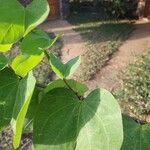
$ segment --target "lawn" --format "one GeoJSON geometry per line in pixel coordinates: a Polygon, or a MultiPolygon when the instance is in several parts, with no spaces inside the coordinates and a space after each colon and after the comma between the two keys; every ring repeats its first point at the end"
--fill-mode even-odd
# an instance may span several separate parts
{"type": "Polygon", "coordinates": [[[95,74],[97,72],[105,65],[110,58],[113,53],[117,51],[119,47],[125,39],[129,37],[130,33],[134,30],[134,25],[131,23],[127,21],[117,22],[119,21],[103,21],[97,14],[87,13],[79,13],[81,14],[77,14],[70,17],[69,22],[74,25],[75,25],[75,30],[80,33],[83,38],[86,42],[86,51],[84,55],[82,57],[81,71],[80,78],[81,81],[86,81],[91,79],[95,74]]]}

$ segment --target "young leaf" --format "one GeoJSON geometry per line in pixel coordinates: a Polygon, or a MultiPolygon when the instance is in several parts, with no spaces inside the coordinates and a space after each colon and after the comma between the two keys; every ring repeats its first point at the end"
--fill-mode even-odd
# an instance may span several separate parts
{"type": "Polygon", "coordinates": [[[20,55],[16,57],[13,61],[11,66],[17,75],[22,76],[20,77],[25,77],[28,73],[29,72],[41,62],[44,56],[44,53],[40,54],[42,55],[30,55],[32,56],[26,55],[20,55]]]}
{"type": "Polygon", "coordinates": [[[75,58],[74,58],[65,64],[62,63],[61,60],[54,55],[52,54],[50,54],[50,58],[49,62],[50,60],[50,64],[52,68],[52,69],[57,75],[59,77],[62,79],[63,79],[72,75],[80,64],[81,60],[79,56],[75,58]]]}
{"type": "Polygon", "coordinates": [[[22,42],[21,45],[22,52],[23,54],[34,55],[39,55],[44,51],[42,50],[48,49],[51,44],[53,41],[54,40],[50,38],[48,34],[41,30],[35,30],[33,31],[26,36],[25,37],[22,42]]]}
{"type": "Polygon", "coordinates": [[[65,77],[68,77],[72,75],[76,70],[79,66],[81,62],[81,58],[79,56],[77,57],[76,57],[72,59],[66,63],[64,68],[65,72],[65,77]]]}
{"type": "Polygon", "coordinates": [[[0,41],[1,47],[0,51],[5,52],[10,49],[10,44],[14,43],[21,38],[24,33],[24,24],[25,16],[24,9],[17,0],[0,0],[0,34],[0,41]],[[2,47],[3,43],[5,45],[2,47]]]}
{"type": "Polygon", "coordinates": [[[36,115],[34,122],[34,126],[33,139],[35,146],[36,150],[44,149],[59,150],[85,150],[85,149],[89,150],[93,149],[97,150],[100,149],[104,150],[108,149],[115,150],[119,150],[121,146],[123,138],[121,112],[119,106],[113,96],[107,91],[102,89],[93,91],[84,101],[80,101],[74,93],[68,89],[62,88],[58,88],[46,93],[42,100],[38,109],[38,113],[36,115]]]}
{"type": "Polygon", "coordinates": [[[25,32],[24,36],[26,35],[37,26],[43,22],[47,17],[49,13],[49,6],[47,0],[33,0],[33,2],[26,7],[25,10],[26,17],[25,28],[26,32],[25,32]]]}
{"type": "MultiPolygon", "coordinates": [[[[77,93],[81,95],[85,95],[83,94],[88,91],[88,87],[84,84],[81,83],[74,80],[66,80],[67,84],[77,93]]],[[[62,87],[63,89],[63,87],[68,88],[68,87],[63,80],[59,79],[57,80],[56,80],[50,83],[49,84],[45,89],[44,92],[47,93],[52,90],[58,88],[62,87]]]]}
{"type": "Polygon", "coordinates": [[[59,78],[63,79],[65,77],[64,70],[64,64],[59,60],[61,59],[58,59],[55,55],[51,54],[50,55],[50,60],[49,61],[52,69],[56,74],[59,78]]]}
{"type": "Polygon", "coordinates": [[[11,124],[13,128],[14,137],[13,138],[13,145],[15,149],[19,147],[22,133],[25,118],[30,102],[34,89],[36,81],[32,74],[33,73],[29,73],[29,75],[25,78],[20,81],[17,91],[15,102],[13,109],[13,112],[11,124]]]}
{"type": "Polygon", "coordinates": [[[7,57],[1,54],[0,55],[0,70],[4,69],[7,65],[8,61],[7,57]]]}
{"type": "Polygon", "coordinates": [[[123,144],[121,150],[148,150],[150,146],[150,126],[149,124],[143,125],[141,125],[135,122],[135,121],[130,118],[126,116],[123,116],[124,135],[124,139],[123,144]]]}

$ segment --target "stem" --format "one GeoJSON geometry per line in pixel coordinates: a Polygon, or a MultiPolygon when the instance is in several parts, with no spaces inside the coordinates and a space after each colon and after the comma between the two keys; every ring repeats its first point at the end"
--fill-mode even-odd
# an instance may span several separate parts
{"type": "MultiPolygon", "coordinates": [[[[83,97],[79,95],[78,94],[78,93],[73,90],[69,84],[68,84],[66,79],[63,79],[64,82],[69,89],[76,95],[79,100],[83,100],[83,97]]],[[[50,57],[47,51],[45,50],[44,49],[45,56],[46,56],[49,61],[50,59],[50,57]]]]}
{"type": "Polygon", "coordinates": [[[50,57],[47,51],[45,49],[44,51],[45,55],[48,60],[50,60],[50,57]]]}
{"type": "Polygon", "coordinates": [[[67,80],[65,79],[63,79],[64,82],[69,89],[76,95],[79,100],[82,100],[82,97],[78,95],[79,94],[75,92],[67,82],[67,80]]]}

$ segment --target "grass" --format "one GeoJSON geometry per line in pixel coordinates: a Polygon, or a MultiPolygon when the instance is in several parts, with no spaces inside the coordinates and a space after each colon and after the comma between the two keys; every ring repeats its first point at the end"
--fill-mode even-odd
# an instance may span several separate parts
{"type": "Polygon", "coordinates": [[[75,25],[75,30],[80,33],[83,38],[86,42],[86,49],[87,49],[85,53],[82,57],[82,60],[80,78],[81,81],[85,81],[91,79],[107,62],[110,58],[112,54],[118,50],[118,48],[121,44],[129,35],[133,30],[134,28],[133,24],[129,22],[106,21],[102,21],[98,15],[93,13],[94,14],[90,13],[83,14],[85,13],[73,15],[69,20],[71,24],[75,25]]]}

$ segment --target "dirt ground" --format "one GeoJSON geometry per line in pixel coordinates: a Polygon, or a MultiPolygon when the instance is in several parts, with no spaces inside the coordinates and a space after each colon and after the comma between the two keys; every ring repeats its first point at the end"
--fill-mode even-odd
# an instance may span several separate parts
{"type": "Polygon", "coordinates": [[[62,37],[63,45],[62,54],[61,59],[62,57],[63,62],[66,62],[75,57],[83,54],[85,50],[85,43],[80,34],[79,33],[74,31],[74,26],[73,26],[66,21],[64,20],[57,20],[53,21],[47,21],[39,27],[48,32],[53,32],[57,35],[60,34],[64,35],[62,37]]]}
{"type": "MultiPolygon", "coordinates": [[[[94,89],[98,87],[106,88],[106,89],[111,91],[115,89],[118,89],[121,85],[121,81],[118,77],[121,71],[121,70],[125,69],[128,64],[134,62],[137,56],[149,50],[150,50],[150,23],[147,21],[140,21],[135,23],[135,29],[131,35],[122,45],[119,49],[112,57],[99,73],[97,73],[93,79],[87,82],[87,83],[90,88],[90,89],[94,89]]],[[[58,34],[62,33],[63,35],[63,39],[62,60],[65,62],[76,56],[81,55],[85,52],[86,48],[85,47],[85,41],[84,41],[79,33],[73,30],[74,26],[70,25],[67,21],[61,20],[57,20],[55,21],[46,22],[40,26],[41,28],[48,32],[55,32],[53,33],[58,34]]]]}
{"type": "Polygon", "coordinates": [[[150,23],[149,23],[145,21],[140,21],[135,24],[135,29],[131,35],[122,45],[119,49],[112,57],[105,67],[99,72],[96,75],[93,79],[87,82],[88,84],[92,89],[98,87],[106,88],[106,89],[111,91],[116,89],[120,88],[121,84],[122,84],[120,79],[119,78],[120,71],[126,68],[129,64],[134,62],[135,61],[137,56],[145,52],[150,50],[150,23]]]}

